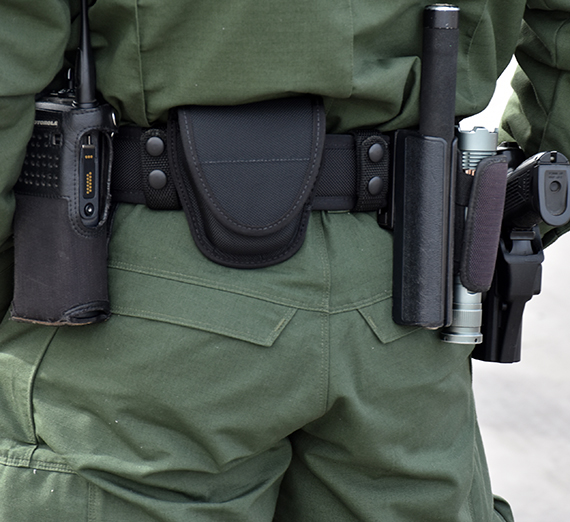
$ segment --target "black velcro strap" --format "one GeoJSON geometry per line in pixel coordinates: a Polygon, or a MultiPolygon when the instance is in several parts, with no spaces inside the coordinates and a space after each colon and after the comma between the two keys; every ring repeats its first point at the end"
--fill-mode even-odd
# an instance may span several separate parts
{"type": "MultiPolygon", "coordinates": [[[[388,137],[373,131],[360,131],[358,137],[352,135],[326,134],[324,148],[312,210],[338,210],[364,211],[377,210],[385,205],[385,193],[388,188],[387,176],[390,168],[389,143],[388,137]],[[369,149],[377,143],[383,144],[385,152],[380,161],[374,162],[369,159],[369,149]],[[378,176],[382,181],[382,194],[370,194],[370,186],[374,192],[379,183],[372,180],[378,176]]],[[[113,140],[114,156],[112,178],[112,194],[114,202],[141,204],[157,210],[171,210],[182,208],[174,189],[168,157],[167,140],[163,137],[167,126],[159,126],[148,129],[131,126],[123,126],[113,140]],[[148,145],[150,137],[159,138],[164,148],[157,156],[149,155],[148,148],[156,155],[160,149],[148,145]],[[164,175],[165,184],[162,188],[154,188],[150,185],[149,176],[153,173],[153,185],[160,187],[161,171],[164,175]]],[[[155,138],[154,143],[159,144],[155,138]]]]}

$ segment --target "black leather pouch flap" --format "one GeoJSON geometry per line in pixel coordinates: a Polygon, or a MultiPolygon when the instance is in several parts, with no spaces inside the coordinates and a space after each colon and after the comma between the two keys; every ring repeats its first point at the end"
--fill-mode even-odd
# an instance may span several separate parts
{"type": "Polygon", "coordinates": [[[487,157],[479,162],[473,182],[465,227],[461,256],[460,275],[462,284],[471,292],[487,292],[490,288],[492,283],[499,244],[504,207],[507,181],[508,167],[506,159],[503,155],[487,157]]]}
{"type": "Polygon", "coordinates": [[[204,255],[222,265],[238,268],[256,268],[272,265],[288,259],[301,247],[305,234],[321,160],[325,133],[325,115],[320,100],[313,97],[297,97],[230,107],[210,107],[194,106],[179,108],[177,112],[177,130],[175,117],[169,122],[169,138],[177,146],[169,148],[178,158],[172,158],[176,186],[196,244],[204,255]]]}

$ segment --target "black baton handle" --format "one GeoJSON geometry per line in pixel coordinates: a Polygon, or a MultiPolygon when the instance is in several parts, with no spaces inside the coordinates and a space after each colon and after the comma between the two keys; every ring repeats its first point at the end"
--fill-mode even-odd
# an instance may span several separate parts
{"type": "Polygon", "coordinates": [[[445,4],[437,4],[426,7],[424,11],[424,19],[420,98],[420,118],[419,129],[421,134],[444,138],[450,145],[453,140],[455,132],[455,99],[457,70],[459,7],[445,4]]]}

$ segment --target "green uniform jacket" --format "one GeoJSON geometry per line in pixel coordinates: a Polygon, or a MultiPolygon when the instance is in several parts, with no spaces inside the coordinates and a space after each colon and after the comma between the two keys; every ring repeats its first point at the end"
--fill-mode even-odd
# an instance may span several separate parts
{"type": "MultiPolygon", "coordinates": [[[[164,118],[170,107],[188,104],[237,104],[310,92],[325,97],[328,132],[344,132],[351,128],[374,125],[387,130],[417,125],[421,53],[421,12],[426,3],[413,0],[322,0],[254,1],[171,0],[166,4],[150,0],[99,0],[90,12],[99,88],[104,97],[120,112],[121,121],[145,126],[164,118]]],[[[570,1],[558,0],[459,0],[461,32],[456,112],[459,118],[475,114],[485,107],[493,94],[495,82],[519,44],[517,58],[521,66],[513,82],[516,92],[507,110],[503,129],[529,153],[553,148],[570,155],[570,128],[566,114],[570,104],[570,1]]],[[[46,87],[63,66],[65,49],[72,50],[77,40],[77,20],[71,24],[78,11],[78,2],[61,0],[2,0],[0,7],[0,244],[5,252],[0,268],[10,266],[10,241],[13,200],[11,189],[18,176],[33,123],[34,95],[46,87]]],[[[9,277],[5,273],[0,284],[0,294],[9,295],[9,277]]]]}

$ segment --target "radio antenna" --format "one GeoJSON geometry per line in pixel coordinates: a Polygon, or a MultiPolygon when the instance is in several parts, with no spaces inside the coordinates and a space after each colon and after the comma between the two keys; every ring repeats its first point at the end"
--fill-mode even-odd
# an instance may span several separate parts
{"type": "Polygon", "coordinates": [[[89,25],[87,0],[81,0],[81,33],[76,65],[76,103],[79,108],[91,108],[97,106],[96,89],[95,64],[91,45],[89,25]]]}

